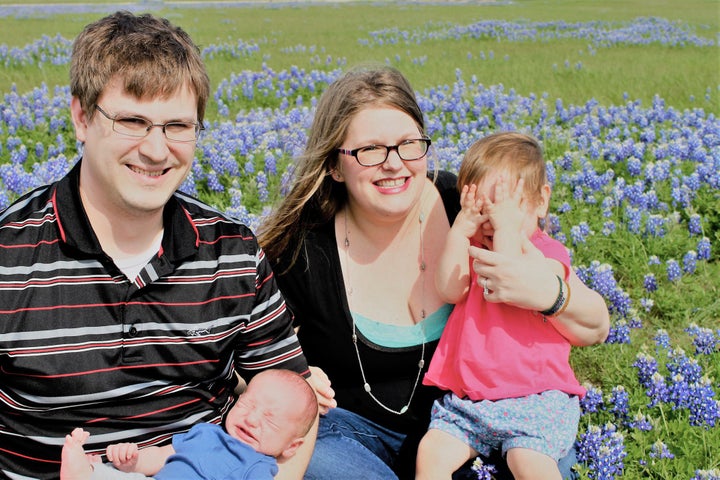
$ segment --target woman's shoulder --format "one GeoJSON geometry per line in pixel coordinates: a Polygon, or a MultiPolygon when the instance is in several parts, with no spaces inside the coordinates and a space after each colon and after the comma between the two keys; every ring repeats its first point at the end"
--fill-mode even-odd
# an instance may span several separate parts
{"type": "Polygon", "coordinates": [[[448,220],[452,224],[460,210],[460,196],[457,187],[457,176],[449,171],[442,170],[438,170],[436,175],[431,171],[428,176],[431,180],[434,178],[434,184],[440,195],[445,209],[448,220]]]}

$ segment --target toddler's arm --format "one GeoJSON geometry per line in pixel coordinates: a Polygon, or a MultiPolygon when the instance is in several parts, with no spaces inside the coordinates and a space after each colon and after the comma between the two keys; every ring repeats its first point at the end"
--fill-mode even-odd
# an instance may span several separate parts
{"type": "Polygon", "coordinates": [[[436,287],[443,300],[449,303],[456,303],[463,298],[469,290],[470,282],[470,264],[468,251],[470,240],[476,233],[478,229],[488,218],[481,213],[482,207],[482,200],[477,195],[477,185],[465,185],[461,192],[461,209],[449,231],[438,265],[435,276],[436,287]]]}

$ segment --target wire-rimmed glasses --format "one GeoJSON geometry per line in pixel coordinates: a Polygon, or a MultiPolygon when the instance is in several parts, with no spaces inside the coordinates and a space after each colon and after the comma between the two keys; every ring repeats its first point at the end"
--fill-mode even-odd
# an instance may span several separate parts
{"type": "Polygon", "coordinates": [[[143,138],[147,136],[153,127],[160,127],[167,140],[175,142],[191,142],[196,141],[200,133],[204,128],[200,123],[191,122],[173,121],[161,124],[156,124],[144,118],[118,115],[112,116],[103,110],[99,105],[95,105],[95,109],[108,119],[113,122],[112,127],[113,131],[122,135],[138,138],[143,138]]]}

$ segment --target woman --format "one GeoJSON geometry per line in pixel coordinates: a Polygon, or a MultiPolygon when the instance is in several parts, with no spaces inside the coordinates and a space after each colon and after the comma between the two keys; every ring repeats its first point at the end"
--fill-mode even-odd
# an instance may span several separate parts
{"type": "MultiPolygon", "coordinates": [[[[294,315],[301,343],[309,364],[315,366],[310,380],[317,391],[322,413],[315,448],[305,479],[387,479],[412,477],[417,443],[427,427],[431,403],[442,392],[422,385],[422,378],[451,309],[433,286],[436,264],[452,221],[460,207],[454,176],[443,171],[429,175],[426,154],[431,141],[425,136],[423,116],[408,82],[395,68],[351,71],[328,87],[318,103],[306,150],[296,169],[296,179],[291,190],[261,228],[260,241],[272,264],[283,294],[294,315]]],[[[486,251],[474,251],[476,271],[493,293],[490,299],[534,310],[547,310],[557,296],[557,281],[541,255],[531,249],[520,261],[486,251]]],[[[573,296],[560,320],[567,330],[562,333],[575,345],[596,344],[606,337],[609,324],[607,309],[601,297],[572,275],[573,296]]]]}

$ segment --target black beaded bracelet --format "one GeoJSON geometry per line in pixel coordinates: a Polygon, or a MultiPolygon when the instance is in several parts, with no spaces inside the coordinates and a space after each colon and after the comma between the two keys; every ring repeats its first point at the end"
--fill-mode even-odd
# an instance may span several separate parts
{"type": "Polygon", "coordinates": [[[556,299],[553,305],[549,309],[539,312],[545,316],[552,316],[558,312],[562,307],[565,302],[565,298],[562,279],[558,276],[556,276],[558,280],[559,284],[559,292],[556,299]]]}

